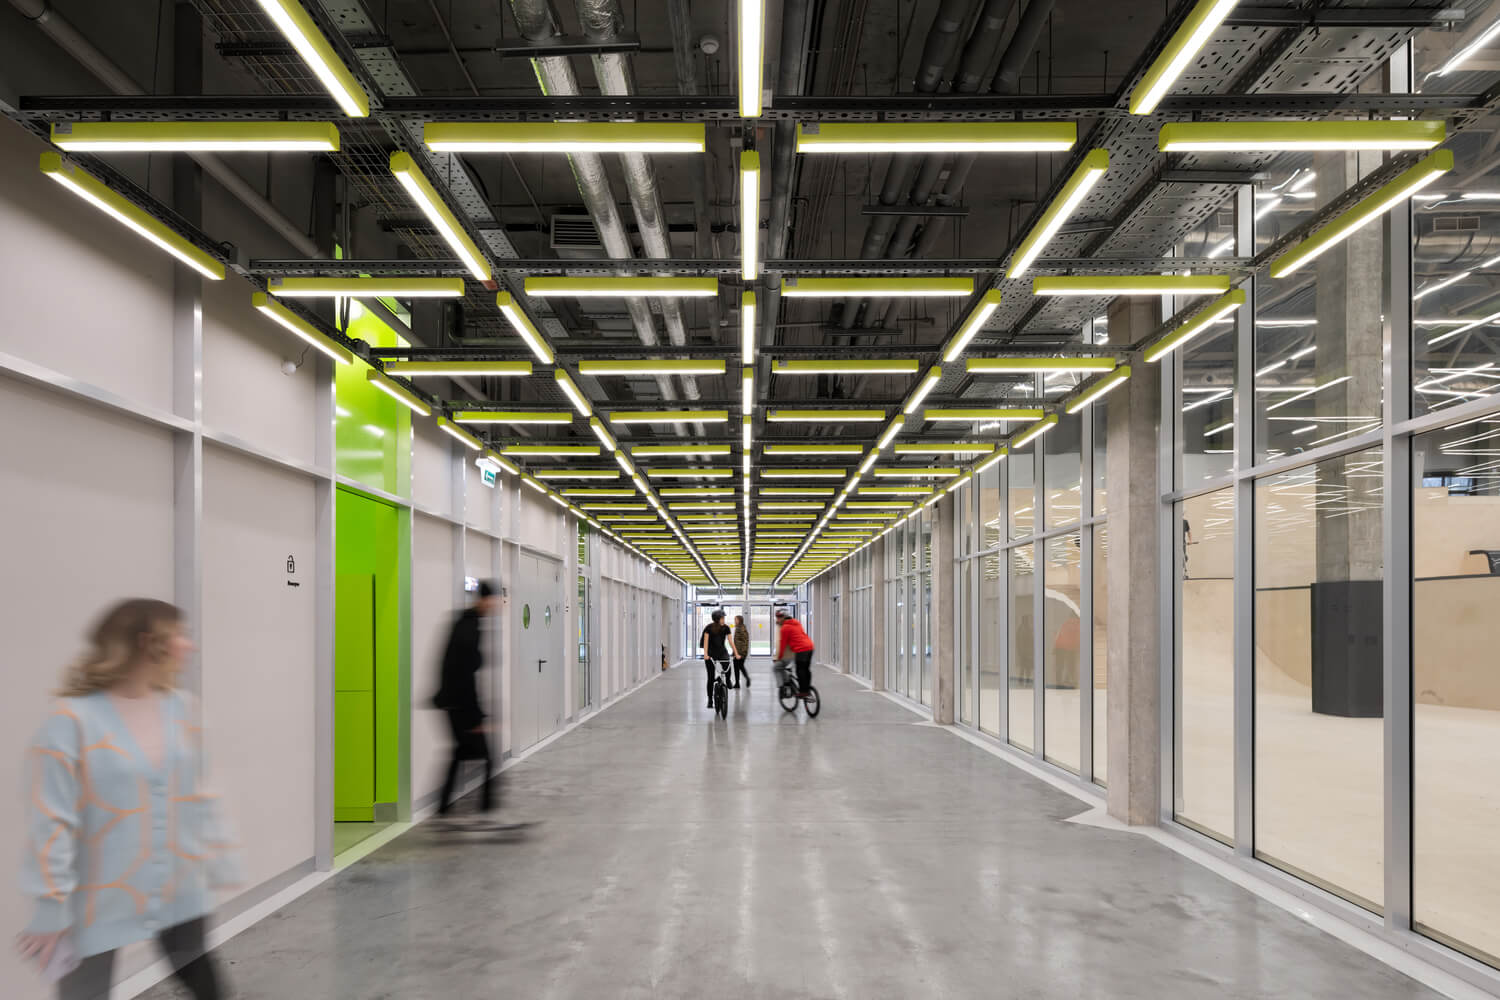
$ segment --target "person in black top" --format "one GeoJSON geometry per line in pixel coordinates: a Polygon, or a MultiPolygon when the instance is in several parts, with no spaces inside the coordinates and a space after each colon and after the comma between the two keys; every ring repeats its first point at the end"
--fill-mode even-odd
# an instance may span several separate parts
{"type": "Polygon", "coordinates": [[[708,708],[713,708],[713,684],[718,664],[722,663],[727,665],[732,659],[728,649],[728,641],[732,630],[724,622],[725,614],[724,610],[715,610],[711,616],[711,621],[705,628],[700,639],[700,646],[702,650],[707,671],[708,708]]]}
{"type": "Polygon", "coordinates": [[[449,816],[461,763],[466,760],[481,760],[485,769],[481,795],[481,811],[488,813],[492,807],[492,760],[487,737],[489,726],[478,696],[476,675],[484,665],[482,642],[482,619],[494,613],[497,603],[494,584],[481,580],[473,605],[458,615],[452,627],[442,663],[440,688],[433,700],[434,706],[446,711],[453,740],[452,756],[439,799],[439,816],[449,816]]]}

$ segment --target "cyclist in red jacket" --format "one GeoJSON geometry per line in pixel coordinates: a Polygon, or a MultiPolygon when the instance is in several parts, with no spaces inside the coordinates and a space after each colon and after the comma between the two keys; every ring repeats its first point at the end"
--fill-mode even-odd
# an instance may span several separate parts
{"type": "Polygon", "coordinates": [[[815,649],[813,642],[795,618],[786,609],[777,609],[776,616],[779,628],[779,641],[776,659],[781,662],[794,657],[800,696],[805,699],[809,693],[812,656],[815,649]]]}

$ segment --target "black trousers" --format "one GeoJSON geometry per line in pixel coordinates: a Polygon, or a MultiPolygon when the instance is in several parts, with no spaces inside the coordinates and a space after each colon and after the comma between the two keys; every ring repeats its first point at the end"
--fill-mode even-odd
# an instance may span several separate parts
{"type": "Polygon", "coordinates": [[[484,768],[484,779],[481,789],[481,811],[488,812],[493,808],[494,780],[491,755],[486,734],[476,730],[469,717],[449,710],[448,715],[453,744],[452,755],[440,795],[438,815],[448,815],[451,809],[462,763],[467,760],[481,760],[484,768]]]}
{"type": "Polygon", "coordinates": [[[800,693],[807,694],[811,683],[811,667],[813,651],[794,653],[796,672],[800,693]]]}
{"type": "Polygon", "coordinates": [[[750,680],[746,665],[747,657],[735,657],[733,660],[733,672],[732,676],[735,683],[730,686],[738,686],[740,677],[743,677],[748,687],[750,680]]]}
{"type": "MultiPolygon", "coordinates": [[[[194,1000],[218,1000],[223,996],[215,963],[211,956],[205,952],[205,922],[201,917],[162,930],[157,937],[158,949],[171,965],[175,976],[187,989],[194,1000]]],[[[58,1000],[108,1000],[113,973],[114,952],[106,952],[81,959],[77,967],[58,982],[58,1000]]]]}
{"type": "Polygon", "coordinates": [[[712,659],[704,659],[706,671],[706,692],[708,700],[711,704],[713,696],[713,686],[717,671],[717,664],[721,661],[716,661],[712,659]]]}

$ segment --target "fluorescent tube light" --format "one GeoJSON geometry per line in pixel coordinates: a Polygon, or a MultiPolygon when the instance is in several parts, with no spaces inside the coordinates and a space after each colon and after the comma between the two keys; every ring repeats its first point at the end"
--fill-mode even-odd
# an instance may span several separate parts
{"type": "Polygon", "coordinates": [[[1065,410],[1069,415],[1078,412],[1099,399],[1125,382],[1130,377],[1131,369],[1129,365],[1122,365],[1096,382],[1065,404],[1065,410]]]}
{"type": "Polygon", "coordinates": [[[860,477],[869,472],[879,457],[879,450],[872,450],[865,458],[859,467],[858,474],[860,477]]]}
{"type": "Polygon", "coordinates": [[[509,292],[498,292],[496,298],[497,307],[513,328],[542,363],[551,365],[555,359],[554,353],[542,335],[509,292]]]}
{"type": "Polygon", "coordinates": [[[272,279],[267,290],[274,296],[300,298],[361,297],[368,298],[392,297],[397,298],[461,298],[466,292],[464,278],[384,277],[288,277],[272,279]]]}
{"type": "Polygon", "coordinates": [[[702,153],[705,148],[705,126],[701,123],[615,121],[611,122],[554,121],[550,122],[428,122],[423,127],[423,143],[433,151],[455,153],[647,153],[651,154],[702,153]]]}
{"type": "Polygon", "coordinates": [[[578,363],[579,374],[601,376],[605,375],[624,376],[669,375],[687,376],[724,374],[727,364],[722,360],[634,360],[603,361],[583,360],[578,363]]]}
{"type": "Polygon", "coordinates": [[[742,414],[749,415],[753,413],[754,405],[754,368],[747,366],[742,369],[742,414]]]}
{"type": "Polygon", "coordinates": [[[591,416],[588,422],[590,428],[606,449],[612,452],[617,451],[619,447],[618,443],[608,431],[599,418],[591,416]]]}
{"type": "Polygon", "coordinates": [[[1217,295],[1228,292],[1231,278],[1227,275],[1096,275],[1092,276],[1040,276],[1032,279],[1033,295],[1051,297],[1080,296],[1140,296],[1171,295],[1178,296],[1217,295]]]}
{"type": "Polygon", "coordinates": [[[739,111],[742,118],[759,118],[763,109],[763,83],[765,10],[763,0],[738,0],[738,9],[739,111]]]}
{"type": "Polygon", "coordinates": [[[766,419],[771,422],[809,422],[832,423],[859,422],[879,422],[885,420],[885,409],[772,409],[766,414],[766,419]]]}
{"type": "Polygon", "coordinates": [[[337,127],[330,122],[220,121],[142,122],[59,122],[51,125],[51,141],[54,146],[70,152],[95,153],[135,152],[337,152],[341,145],[337,127]]]}
{"type": "Polygon", "coordinates": [[[472,450],[481,451],[485,448],[480,440],[458,426],[447,418],[439,417],[437,422],[440,429],[456,439],[472,450]]]}
{"type": "Polygon", "coordinates": [[[620,473],[614,470],[602,469],[568,469],[563,470],[540,471],[534,474],[541,479],[580,480],[614,480],[620,478],[620,473]]]}
{"type": "Polygon", "coordinates": [[[889,374],[904,375],[915,374],[919,367],[919,361],[898,359],[882,360],[829,360],[790,361],[773,361],[772,373],[778,375],[864,374],[889,374]]]}
{"type": "Polygon", "coordinates": [[[638,474],[632,464],[622,451],[615,450],[612,455],[626,476],[634,479],[638,474]]]}
{"type": "Polygon", "coordinates": [[[428,404],[401,386],[395,383],[374,368],[366,370],[366,379],[372,387],[388,395],[414,412],[422,416],[427,416],[431,414],[431,410],[428,404]]]}
{"type": "Polygon", "coordinates": [[[894,439],[900,432],[904,425],[906,419],[902,416],[896,416],[878,441],[875,451],[878,452],[884,450],[894,439]]]}
{"type": "Polygon", "coordinates": [[[486,377],[506,377],[530,375],[533,371],[532,362],[498,361],[415,361],[390,359],[383,362],[387,374],[398,374],[406,378],[429,377],[461,377],[465,376],[486,377]]]}
{"type": "Polygon", "coordinates": [[[257,310],[335,361],[342,364],[352,364],[353,353],[328,337],[310,322],[295,314],[265,293],[257,292],[252,294],[252,306],[257,310]]]}
{"type": "Polygon", "coordinates": [[[1046,412],[1038,408],[928,408],[923,415],[926,421],[971,422],[999,422],[1033,420],[1040,419],[1046,412]]]}
{"type": "Polygon", "coordinates": [[[971,358],[966,360],[966,369],[970,374],[1025,373],[1049,372],[1058,373],[1094,373],[1112,371],[1117,363],[1113,357],[1074,357],[1070,358],[1038,357],[1019,358],[1009,357],[1005,358],[971,358]]]}
{"type": "Polygon", "coordinates": [[[802,468],[763,468],[760,474],[763,479],[790,479],[813,478],[838,479],[844,477],[847,473],[847,469],[829,469],[812,467],[802,468]]]}
{"type": "MultiPolygon", "coordinates": [[[[1198,152],[1249,152],[1258,153],[1290,151],[1429,150],[1446,139],[1446,123],[1441,120],[1312,120],[1308,121],[1213,122],[1176,122],[1163,125],[1159,133],[1159,150],[1171,153],[1198,152]]],[[[1310,171],[1287,191],[1293,194],[1312,182],[1316,175],[1310,171]]]]}
{"type": "Polygon", "coordinates": [[[554,369],[554,380],[559,389],[564,393],[581,416],[588,417],[592,416],[592,407],[581,391],[564,370],[560,369],[554,369]]]}
{"type": "Polygon", "coordinates": [[[1001,292],[997,289],[989,289],[983,295],[978,305],[969,313],[959,330],[948,343],[942,357],[943,363],[951,362],[958,357],[987,322],[1001,302],[1001,292]]]}
{"type": "Polygon", "coordinates": [[[533,425],[563,425],[572,423],[573,415],[565,411],[507,411],[466,410],[454,412],[453,419],[458,422],[484,424],[533,425]]]}
{"type": "Polygon", "coordinates": [[[492,450],[486,448],[483,454],[483,460],[487,461],[509,473],[515,475],[520,474],[520,469],[513,463],[502,457],[492,450]]]}
{"type": "Polygon", "coordinates": [[[977,477],[1007,458],[1009,450],[1003,447],[995,453],[974,467],[973,474],[977,477]]]}
{"type": "Polygon", "coordinates": [[[943,369],[939,366],[931,366],[917,387],[913,391],[903,407],[903,413],[910,414],[917,410],[928,395],[941,379],[943,369]]]}
{"type": "Polygon", "coordinates": [[[904,454],[937,454],[964,455],[988,453],[995,449],[995,444],[986,442],[914,442],[895,444],[894,452],[899,455],[904,454]]]}
{"type": "Polygon", "coordinates": [[[851,297],[874,298],[945,298],[969,296],[973,291],[973,280],[969,278],[917,278],[893,276],[882,278],[805,278],[795,277],[783,279],[781,295],[792,298],[842,298],[851,297]]]}
{"type": "Polygon", "coordinates": [[[740,232],[742,255],[742,280],[755,281],[759,275],[759,221],[761,168],[758,152],[745,149],[740,156],[741,204],[741,221],[740,232]]]}
{"type": "Polygon", "coordinates": [[[338,56],[317,25],[298,0],[258,0],[260,6],[347,116],[359,118],[369,115],[369,101],[363,89],[348,68],[338,56]]]}
{"type": "Polygon", "coordinates": [[[59,153],[45,151],[40,158],[41,172],[107,214],[202,276],[211,280],[223,280],[225,267],[220,261],[87,172],[64,160],[59,153]]]}
{"type": "Polygon", "coordinates": [[[1023,275],[1104,174],[1109,166],[1108,152],[1104,149],[1094,149],[1087,154],[1080,165],[1068,179],[1017,249],[1006,276],[1015,279],[1023,275]]]}
{"type": "MultiPolygon", "coordinates": [[[[724,422],[728,420],[728,412],[724,410],[663,410],[659,411],[618,411],[607,415],[611,424],[675,424],[724,422]]],[[[636,448],[635,452],[639,453],[644,449],[636,448]]]]}
{"type": "Polygon", "coordinates": [[[485,256],[467,234],[463,226],[419,168],[410,155],[404,152],[396,152],[390,155],[389,169],[444,240],[477,280],[488,282],[492,277],[492,271],[485,256]]]}
{"type": "Polygon", "coordinates": [[[1237,0],[1199,0],[1178,29],[1171,37],[1162,51],[1152,63],[1130,95],[1129,108],[1131,114],[1142,115],[1151,114],[1162,99],[1235,6],[1237,0]]]}
{"type": "Polygon", "coordinates": [[[1271,266],[1271,277],[1280,278],[1290,275],[1364,226],[1372,222],[1453,168],[1453,155],[1451,150],[1442,149],[1432,153],[1318,229],[1309,237],[1278,257],[1271,266]]]}
{"type": "Polygon", "coordinates": [[[863,452],[863,446],[856,444],[769,444],[764,446],[764,454],[768,456],[804,455],[844,455],[859,454],[863,452]]]}
{"type": "Polygon", "coordinates": [[[718,280],[712,277],[527,277],[525,281],[525,290],[528,295],[539,297],[603,298],[686,297],[712,297],[718,294],[718,280]]]}
{"type": "Polygon", "coordinates": [[[744,415],[742,419],[742,449],[748,452],[751,447],[752,441],[753,416],[749,415],[744,415]]]}
{"type": "Polygon", "coordinates": [[[1210,303],[1173,331],[1159,338],[1145,349],[1144,358],[1147,362],[1155,362],[1210,328],[1216,321],[1238,309],[1246,302],[1244,289],[1236,289],[1210,303]]]}
{"type": "Polygon", "coordinates": [[[1045,122],[955,122],[845,123],[801,123],[797,127],[796,151],[804,154],[869,153],[979,153],[1002,152],[1059,152],[1071,149],[1077,140],[1077,125],[1072,122],[1049,121],[1045,122]]]}
{"type": "Polygon", "coordinates": [[[727,444],[672,444],[660,445],[644,444],[631,446],[632,453],[637,456],[648,455],[698,456],[708,457],[731,454],[732,448],[727,444]]]}
{"type": "Polygon", "coordinates": [[[503,454],[525,457],[541,456],[555,457],[596,456],[600,453],[598,447],[593,445],[551,444],[537,444],[533,445],[507,445],[502,450],[503,454]]]}
{"type": "Polygon", "coordinates": [[[1437,70],[1434,75],[1443,76],[1460,68],[1476,53],[1486,47],[1500,35],[1500,18],[1481,31],[1477,37],[1449,58],[1442,67],[1437,70]]]}
{"type": "Polygon", "coordinates": [[[1055,427],[1059,419],[1056,414],[1050,414],[1021,432],[1009,443],[1009,450],[1013,451],[1026,445],[1055,427]]]}

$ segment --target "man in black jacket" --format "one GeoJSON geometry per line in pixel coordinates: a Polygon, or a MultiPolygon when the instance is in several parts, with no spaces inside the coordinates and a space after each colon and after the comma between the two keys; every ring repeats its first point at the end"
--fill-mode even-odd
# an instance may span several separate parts
{"type": "Polygon", "coordinates": [[[476,681],[476,674],[484,665],[482,621],[495,612],[497,601],[494,584],[481,580],[473,606],[458,615],[453,625],[442,663],[441,687],[433,700],[434,706],[446,710],[453,739],[452,757],[440,795],[438,812],[441,817],[449,815],[461,765],[464,760],[483,760],[485,778],[481,793],[481,812],[488,813],[492,807],[492,761],[487,736],[490,727],[480,703],[476,681]]]}

